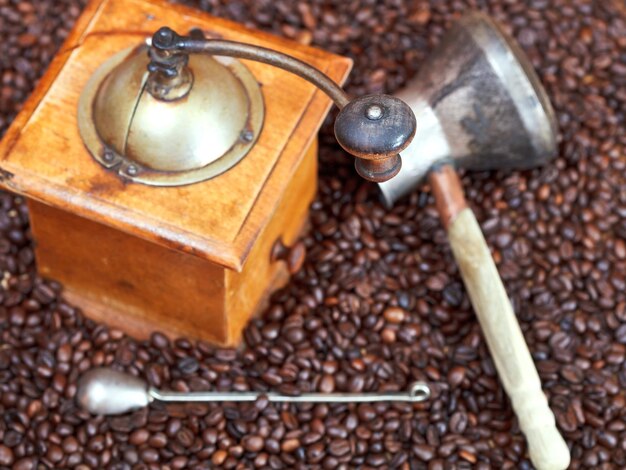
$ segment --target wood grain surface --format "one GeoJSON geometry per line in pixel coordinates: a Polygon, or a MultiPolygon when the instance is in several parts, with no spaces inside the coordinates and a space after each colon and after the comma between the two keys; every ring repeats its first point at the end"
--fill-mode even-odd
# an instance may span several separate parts
{"type": "Polygon", "coordinates": [[[87,315],[143,339],[156,329],[173,336],[184,335],[227,345],[238,344],[243,327],[276,287],[288,279],[284,262],[270,262],[271,246],[281,237],[288,245],[294,242],[306,222],[309,207],[317,188],[317,132],[331,104],[329,98],[303,79],[273,67],[249,61],[244,61],[261,85],[266,109],[264,128],[254,149],[234,168],[211,180],[183,187],[162,188],[124,182],[116,175],[106,171],[91,157],[78,134],[77,109],[80,93],[92,73],[111,55],[143,41],[164,24],[182,33],[200,27],[206,35],[255,44],[290,54],[326,72],[334,80],[342,84],[351,67],[351,60],[262,33],[180,6],[159,1],[131,0],[95,0],[89,4],[69,37],[0,144],[0,186],[28,197],[39,272],[64,284],[68,299],[84,309],[87,315]]]}
{"type": "Polygon", "coordinates": [[[98,0],[90,4],[0,145],[0,169],[13,176],[2,180],[1,185],[12,191],[156,243],[200,256],[233,269],[240,270],[262,227],[266,225],[289,181],[315,136],[332,102],[312,85],[296,76],[270,66],[249,61],[244,61],[262,86],[266,109],[265,126],[254,149],[235,167],[217,178],[189,186],[170,188],[158,188],[137,184],[126,184],[115,175],[104,171],[89,155],[78,133],[76,111],[82,89],[97,67],[115,53],[145,40],[163,24],[182,32],[198,26],[208,35],[255,44],[288,53],[322,70],[337,82],[343,82],[351,66],[351,60],[262,33],[186,8],[165,3],[136,0],[98,0]]]}

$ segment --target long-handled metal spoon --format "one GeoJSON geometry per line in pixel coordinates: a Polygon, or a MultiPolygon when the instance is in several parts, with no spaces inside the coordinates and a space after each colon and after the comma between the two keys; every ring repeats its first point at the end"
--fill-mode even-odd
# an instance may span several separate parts
{"type": "Polygon", "coordinates": [[[167,392],[152,388],[143,380],[128,374],[107,368],[96,368],[85,373],[79,380],[76,396],[76,400],[81,407],[93,414],[106,415],[121,414],[144,407],[153,401],[171,402],[252,402],[265,395],[269,401],[278,402],[301,403],[346,403],[391,401],[396,402],[422,402],[430,397],[430,389],[426,383],[414,382],[408,392],[359,393],[308,393],[292,396],[269,392],[167,392]]]}

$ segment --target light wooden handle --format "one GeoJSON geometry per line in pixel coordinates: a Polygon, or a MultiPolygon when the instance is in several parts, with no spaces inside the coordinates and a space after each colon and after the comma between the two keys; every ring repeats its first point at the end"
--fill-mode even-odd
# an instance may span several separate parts
{"type": "Polygon", "coordinates": [[[527,437],[530,459],[538,470],[564,470],[569,466],[570,458],[569,449],[556,427],[554,415],[548,406],[547,399],[542,390],[539,377],[506,292],[479,225],[471,209],[465,207],[449,222],[448,231],[450,243],[473,307],[477,316],[500,378],[511,401],[522,431],[527,437]]]}

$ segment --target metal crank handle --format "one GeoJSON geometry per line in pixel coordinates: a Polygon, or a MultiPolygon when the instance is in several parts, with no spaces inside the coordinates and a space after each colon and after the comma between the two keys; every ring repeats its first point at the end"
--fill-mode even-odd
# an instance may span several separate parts
{"type": "Polygon", "coordinates": [[[94,414],[107,415],[123,414],[146,406],[153,401],[172,403],[205,402],[252,402],[264,396],[271,402],[298,403],[360,403],[383,402],[408,402],[415,403],[427,400],[430,396],[430,390],[427,384],[419,382],[413,383],[407,392],[354,393],[307,393],[299,395],[287,395],[271,392],[267,393],[255,392],[176,392],[162,391],[149,387],[147,383],[140,378],[108,368],[96,368],[87,372],[80,378],[77,389],[76,400],[81,407],[94,414]]]}
{"type": "Polygon", "coordinates": [[[388,180],[397,174],[402,166],[399,153],[409,145],[416,131],[416,119],[410,107],[398,98],[387,95],[367,95],[350,100],[342,88],[320,70],[294,57],[266,48],[227,40],[200,38],[193,36],[181,36],[168,27],[162,27],[153,35],[150,46],[149,76],[146,85],[148,92],[157,100],[172,101],[184,97],[192,87],[193,77],[187,66],[189,54],[204,54],[234,57],[268,64],[294,74],[310,82],[329,96],[340,110],[335,122],[335,135],[340,145],[355,157],[355,168],[360,175],[369,181],[380,182],[388,180]]]}

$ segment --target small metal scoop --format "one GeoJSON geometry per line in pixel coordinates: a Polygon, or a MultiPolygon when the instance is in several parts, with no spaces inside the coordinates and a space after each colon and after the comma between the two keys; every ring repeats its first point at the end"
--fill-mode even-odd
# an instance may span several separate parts
{"type": "Polygon", "coordinates": [[[79,380],[76,396],[76,400],[81,407],[93,414],[104,415],[122,414],[145,407],[154,400],[164,402],[252,402],[263,396],[273,402],[302,403],[336,403],[393,402],[422,402],[430,397],[430,390],[427,384],[420,382],[414,382],[408,392],[359,393],[308,393],[292,396],[270,392],[266,393],[258,392],[167,392],[152,388],[140,378],[108,368],[96,368],[85,373],[79,380]]]}

